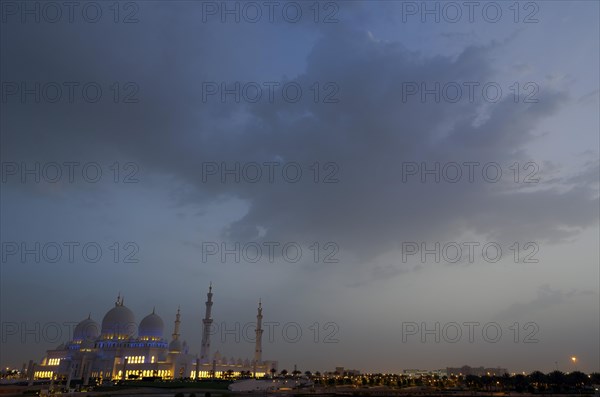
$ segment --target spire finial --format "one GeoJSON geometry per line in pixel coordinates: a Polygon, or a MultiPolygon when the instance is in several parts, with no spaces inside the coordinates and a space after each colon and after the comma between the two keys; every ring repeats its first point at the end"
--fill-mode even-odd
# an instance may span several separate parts
{"type": "Polygon", "coordinates": [[[212,292],[212,281],[210,281],[209,286],[209,293],[212,292]]]}
{"type": "Polygon", "coordinates": [[[118,296],[116,301],[115,306],[119,306],[121,303],[121,293],[119,290],[118,296]]]}
{"type": "Polygon", "coordinates": [[[88,317],[88,319],[91,319],[91,312],[89,312],[88,317]]]}
{"type": "Polygon", "coordinates": [[[261,298],[259,298],[259,308],[263,307],[262,306],[261,298]]]}
{"type": "Polygon", "coordinates": [[[155,314],[155,306],[153,306],[153,310],[152,314],[155,314]]]}

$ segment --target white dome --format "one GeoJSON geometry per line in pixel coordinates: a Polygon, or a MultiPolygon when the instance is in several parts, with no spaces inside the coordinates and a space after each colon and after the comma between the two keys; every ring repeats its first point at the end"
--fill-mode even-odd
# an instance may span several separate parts
{"type": "Polygon", "coordinates": [[[181,352],[182,350],[182,346],[180,341],[178,340],[173,340],[169,345],[169,351],[176,352],[181,352]]]}
{"type": "Polygon", "coordinates": [[[124,306],[122,302],[118,302],[112,309],[107,312],[102,321],[102,328],[101,333],[103,338],[112,339],[118,338],[119,339],[128,338],[134,336],[136,332],[136,327],[134,314],[131,310],[124,306]]]}
{"type": "Polygon", "coordinates": [[[153,310],[153,312],[144,318],[140,323],[138,329],[138,334],[139,338],[148,338],[153,339],[157,338],[162,339],[164,332],[164,323],[160,316],[156,315],[153,310]]]}
{"type": "Polygon", "coordinates": [[[97,339],[100,333],[100,326],[95,321],[88,317],[80,322],[75,328],[73,332],[73,341],[92,341],[97,339]]]}

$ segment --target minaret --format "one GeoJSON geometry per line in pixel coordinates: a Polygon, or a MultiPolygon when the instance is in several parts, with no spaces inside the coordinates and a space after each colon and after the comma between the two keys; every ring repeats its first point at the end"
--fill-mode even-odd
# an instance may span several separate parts
{"type": "Polygon", "coordinates": [[[178,340],[179,336],[180,336],[179,332],[180,324],[180,308],[179,306],[177,311],[176,318],[176,319],[174,323],[174,330],[172,335],[172,339],[173,341],[178,340]]]}
{"type": "Polygon", "coordinates": [[[256,376],[256,370],[257,366],[261,364],[262,360],[262,336],[263,332],[262,325],[262,306],[260,298],[259,303],[257,315],[256,334],[255,345],[254,368],[254,376],[256,376]]]}
{"type": "Polygon", "coordinates": [[[209,291],[207,294],[206,309],[205,316],[203,320],[203,329],[201,347],[201,359],[200,357],[202,363],[209,362],[210,348],[210,335],[212,323],[213,321],[211,317],[211,311],[213,303],[212,300],[213,293],[212,292],[212,281],[209,286],[209,291]]]}

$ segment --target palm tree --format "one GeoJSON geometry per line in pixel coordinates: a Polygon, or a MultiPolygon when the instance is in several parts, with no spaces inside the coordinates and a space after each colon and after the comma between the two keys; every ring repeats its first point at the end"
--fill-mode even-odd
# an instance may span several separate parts
{"type": "Polygon", "coordinates": [[[583,373],[579,371],[576,371],[569,373],[566,378],[566,381],[569,386],[576,387],[578,388],[588,383],[589,383],[590,379],[588,376],[583,373]]]}
{"type": "Polygon", "coordinates": [[[288,373],[289,372],[285,369],[284,369],[280,372],[281,376],[285,377],[288,373]]]}
{"type": "Polygon", "coordinates": [[[275,368],[273,368],[270,370],[272,378],[274,378],[276,372],[277,372],[275,368]]]}
{"type": "Polygon", "coordinates": [[[556,370],[548,374],[548,382],[553,385],[555,392],[559,392],[564,384],[565,384],[565,374],[560,371],[556,370]]]}
{"type": "Polygon", "coordinates": [[[312,375],[311,371],[307,371],[309,370],[305,371],[305,373],[304,373],[307,378],[311,378],[312,376],[312,375]]]}
{"type": "Polygon", "coordinates": [[[545,383],[547,383],[547,378],[545,374],[540,371],[535,371],[528,375],[529,381],[535,385],[538,389],[543,390],[544,388],[545,383]]]}

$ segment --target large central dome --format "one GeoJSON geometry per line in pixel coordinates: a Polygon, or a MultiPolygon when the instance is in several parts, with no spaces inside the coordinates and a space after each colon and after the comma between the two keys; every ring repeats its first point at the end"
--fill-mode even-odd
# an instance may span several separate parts
{"type": "Polygon", "coordinates": [[[117,300],[116,306],[107,312],[102,321],[101,336],[105,339],[127,339],[133,337],[135,334],[137,329],[133,312],[123,305],[123,300],[117,300]]]}

